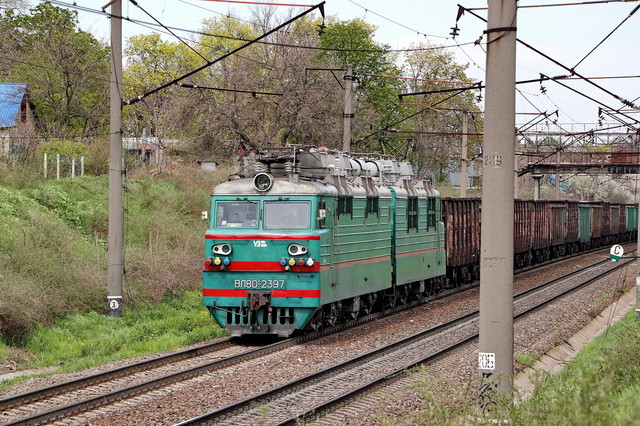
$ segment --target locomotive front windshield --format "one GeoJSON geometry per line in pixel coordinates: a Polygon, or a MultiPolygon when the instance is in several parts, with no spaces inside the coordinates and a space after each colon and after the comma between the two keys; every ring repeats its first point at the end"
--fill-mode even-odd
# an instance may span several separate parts
{"type": "Polygon", "coordinates": [[[216,202],[216,227],[233,227],[256,228],[258,224],[257,222],[258,214],[258,202],[216,202]]]}
{"type": "Polygon", "coordinates": [[[310,204],[305,202],[265,202],[264,209],[264,229],[304,229],[309,228],[310,210],[310,204]]]}

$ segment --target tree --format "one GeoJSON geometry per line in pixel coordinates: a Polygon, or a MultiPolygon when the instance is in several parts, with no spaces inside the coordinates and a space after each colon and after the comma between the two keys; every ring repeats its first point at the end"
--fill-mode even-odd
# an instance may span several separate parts
{"type": "Polygon", "coordinates": [[[77,29],[77,13],[55,7],[48,3],[43,3],[30,10],[30,14],[16,13],[15,9],[7,11],[0,19],[4,36],[2,40],[4,52],[9,58],[2,70],[8,80],[28,84],[36,115],[38,131],[44,136],[70,137],[79,136],[84,138],[104,132],[107,125],[108,109],[107,95],[109,68],[109,50],[88,33],[77,29]]]}
{"type": "MultiPolygon", "coordinates": [[[[402,130],[413,130],[418,132],[411,150],[413,159],[419,162],[421,171],[430,170],[435,173],[439,173],[448,168],[458,171],[459,165],[463,114],[467,111],[472,112],[480,112],[476,102],[476,90],[466,90],[470,86],[463,83],[471,81],[465,73],[467,66],[456,63],[452,53],[442,48],[421,43],[411,46],[411,51],[406,55],[404,63],[405,74],[412,79],[405,86],[408,93],[425,92],[436,92],[424,95],[403,97],[405,102],[412,105],[410,112],[417,115],[399,125],[402,130]],[[437,92],[456,88],[463,89],[458,92],[437,92]]],[[[482,120],[479,114],[472,114],[468,116],[468,133],[482,133],[482,120]]],[[[479,152],[481,140],[479,136],[468,136],[469,156],[479,152]]]]}
{"type": "Polygon", "coordinates": [[[29,5],[27,0],[0,0],[0,11],[7,10],[15,9],[23,11],[23,10],[27,10],[29,5]]]}
{"type": "MultiPolygon", "coordinates": [[[[341,105],[342,93],[334,83],[329,94],[324,89],[329,78],[309,78],[305,70],[313,61],[315,52],[304,47],[314,47],[317,39],[316,27],[319,21],[303,17],[261,43],[256,43],[229,57],[193,77],[193,83],[219,90],[201,90],[196,108],[202,146],[215,152],[225,154],[231,152],[239,144],[254,148],[292,144],[325,144],[326,137],[333,133],[341,117],[341,110],[335,110],[336,105],[341,105]],[[332,110],[334,122],[329,124],[324,121],[328,110],[332,110]]],[[[210,49],[209,54],[215,57],[227,53],[275,26],[273,15],[256,16],[250,25],[231,18],[206,20],[200,45],[210,49]]]]}
{"type": "MultiPolygon", "coordinates": [[[[157,34],[136,35],[128,39],[124,52],[127,65],[123,72],[124,90],[124,96],[128,99],[141,95],[166,83],[175,79],[202,64],[204,60],[186,46],[178,42],[173,43],[165,41],[157,34]]],[[[171,137],[180,137],[182,134],[184,114],[194,100],[185,89],[175,88],[168,88],[143,99],[133,107],[124,108],[125,120],[125,133],[141,136],[145,128],[150,136],[157,136],[160,140],[171,137]]]]}
{"type": "MultiPolygon", "coordinates": [[[[397,101],[397,96],[403,86],[399,79],[381,77],[381,75],[399,76],[402,72],[395,64],[396,57],[389,51],[389,46],[376,43],[373,39],[376,28],[360,19],[339,22],[331,17],[325,31],[320,38],[318,46],[324,50],[318,56],[318,61],[345,68],[352,65],[358,80],[354,90],[356,120],[355,118],[352,131],[355,141],[386,127],[402,118],[405,110],[397,101]]],[[[356,149],[368,151],[378,151],[383,149],[379,139],[370,139],[359,144],[356,141],[356,149]]]]}

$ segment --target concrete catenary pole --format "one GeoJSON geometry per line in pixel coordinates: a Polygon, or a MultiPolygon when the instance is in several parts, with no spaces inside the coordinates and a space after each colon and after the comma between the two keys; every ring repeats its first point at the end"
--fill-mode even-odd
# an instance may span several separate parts
{"type": "Polygon", "coordinates": [[[345,86],[345,96],[343,120],[344,125],[343,136],[343,146],[342,148],[343,152],[350,152],[351,148],[350,147],[352,135],[351,128],[351,123],[353,116],[352,110],[353,92],[353,66],[348,65],[344,76],[345,86]]]}
{"type": "Polygon", "coordinates": [[[107,315],[114,317],[122,317],[123,250],[123,244],[122,163],[122,97],[121,93],[122,73],[122,0],[116,0],[111,3],[111,66],[110,89],[110,145],[109,168],[109,199],[108,222],[108,261],[107,278],[108,282],[107,315]]]}
{"type": "Polygon", "coordinates": [[[480,323],[478,366],[482,382],[479,394],[479,410],[487,415],[496,402],[495,398],[500,394],[513,398],[513,269],[514,247],[513,235],[514,213],[514,183],[513,174],[515,162],[515,73],[517,0],[488,0],[485,125],[483,145],[483,167],[481,248],[480,323]]]}
{"type": "Polygon", "coordinates": [[[467,197],[467,170],[468,164],[467,160],[468,142],[468,111],[465,109],[462,113],[462,136],[461,159],[460,188],[460,197],[467,197]]]}

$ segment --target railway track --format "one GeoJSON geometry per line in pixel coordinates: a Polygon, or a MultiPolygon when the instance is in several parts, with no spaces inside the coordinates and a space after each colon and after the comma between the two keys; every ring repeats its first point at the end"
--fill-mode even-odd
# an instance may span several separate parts
{"type": "MultiPolygon", "coordinates": [[[[276,352],[298,344],[320,338],[326,335],[396,313],[398,311],[389,311],[371,315],[352,322],[316,333],[282,341],[263,347],[248,350],[244,347],[236,345],[229,339],[214,344],[202,346],[142,362],[20,395],[0,400],[1,419],[8,424],[39,424],[71,417],[81,418],[83,412],[89,411],[146,393],[214,371],[226,368],[276,352]],[[196,359],[197,366],[191,366],[196,359]]],[[[427,301],[445,298],[456,291],[452,290],[438,294],[427,301]]],[[[402,310],[410,309],[426,302],[422,300],[403,306],[402,310]]],[[[428,334],[432,335],[437,332],[431,329],[428,334]]],[[[410,343],[402,343],[404,347],[410,343]]]]}
{"type": "MultiPolygon", "coordinates": [[[[249,398],[180,423],[180,426],[202,424],[250,424],[260,420],[268,424],[297,424],[315,420],[339,407],[343,406],[364,394],[373,391],[405,376],[408,369],[425,364],[429,364],[459,348],[476,341],[478,334],[479,311],[474,311],[453,320],[428,329],[310,375],[290,382],[249,398]]],[[[612,267],[609,261],[602,261],[539,285],[514,296],[515,319],[519,319],[543,307],[572,292],[598,280],[627,264],[623,262],[612,267]]]]}
{"type": "Polygon", "coordinates": [[[30,424],[40,424],[65,418],[146,393],[162,387],[181,382],[208,372],[226,368],[276,352],[309,341],[413,308],[427,302],[445,298],[468,287],[444,291],[431,297],[405,304],[392,310],[376,313],[333,327],[317,332],[284,340],[254,349],[246,350],[231,339],[209,344],[140,362],[104,372],[6,398],[0,400],[0,417],[7,425],[30,424]],[[198,366],[183,367],[182,364],[191,364],[197,359],[198,366]]]}

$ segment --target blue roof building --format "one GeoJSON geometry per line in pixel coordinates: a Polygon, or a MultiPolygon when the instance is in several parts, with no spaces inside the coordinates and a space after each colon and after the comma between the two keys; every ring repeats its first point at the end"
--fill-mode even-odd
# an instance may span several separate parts
{"type": "Polygon", "coordinates": [[[33,143],[34,139],[34,121],[33,112],[30,106],[29,100],[29,96],[26,84],[6,83],[0,83],[0,155],[5,154],[15,154],[23,151],[24,145],[33,143]]]}
{"type": "Polygon", "coordinates": [[[27,84],[0,83],[0,128],[6,128],[15,127],[17,123],[26,121],[26,117],[23,118],[23,111],[26,112],[27,95],[26,97],[27,88],[27,84]]]}

